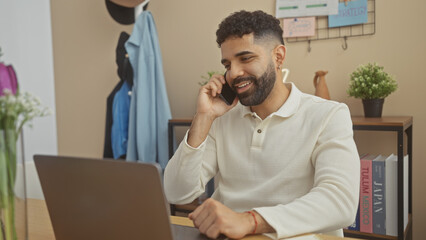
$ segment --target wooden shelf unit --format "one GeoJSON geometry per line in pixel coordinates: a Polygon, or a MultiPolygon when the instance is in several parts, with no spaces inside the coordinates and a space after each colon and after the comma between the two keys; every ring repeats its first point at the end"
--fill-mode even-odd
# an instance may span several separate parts
{"type": "MultiPolygon", "coordinates": [[[[175,129],[175,127],[180,126],[190,126],[192,122],[192,119],[170,119],[168,123],[168,133],[169,159],[171,159],[174,153],[175,129]]],[[[199,206],[199,199],[195,199],[192,203],[181,205],[170,204],[171,215],[180,215],[185,216],[191,212],[194,211],[197,206],[199,206]]]]}
{"type": "Polygon", "coordinates": [[[398,215],[398,236],[393,236],[374,234],[348,230],[344,230],[345,236],[350,237],[366,239],[376,239],[380,240],[384,239],[395,240],[401,240],[412,239],[412,139],[413,117],[409,116],[384,117],[378,118],[369,118],[354,116],[352,118],[353,126],[353,130],[372,131],[392,131],[397,132],[397,152],[398,164],[397,162],[398,170],[397,175],[398,215]],[[407,226],[404,230],[403,213],[404,215],[404,187],[403,180],[404,166],[403,162],[404,154],[404,132],[407,136],[407,154],[409,155],[408,184],[408,212],[409,216],[407,226]]]}
{"type": "Polygon", "coordinates": [[[174,147],[175,133],[174,128],[177,126],[190,126],[192,122],[192,119],[170,119],[168,123],[168,138],[169,154],[169,158],[170,160],[174,153],[174,147]]]}

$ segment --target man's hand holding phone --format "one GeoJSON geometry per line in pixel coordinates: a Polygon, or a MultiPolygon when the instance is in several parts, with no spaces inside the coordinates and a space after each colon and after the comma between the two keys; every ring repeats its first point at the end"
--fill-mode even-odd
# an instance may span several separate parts
{"type": "MultiPolygon", "coordinates": [[[[238,98],[235,96],[231,102],[231,98],[228,96],[229,101],[232,103],[229,105],[219,96],[223,91],[224,95],[221,97],[225,97],[225,93],[223,88],[224,84],[228,84],[225,79],[226,74],[225,72],[225,76],[219,75],[213,75],[207,84],[201,87],[199,93],[197,103],[197,112],[194,118],[189,132],[187,141],[190,146],[194,147],[198,147],[206,138],[210,129],[211,125],[216,118],[221,116],[231,109],[238,104],[238,98]]],[[[231,87],[228,85],[229,89],[231,87]]]]}
{"type": "Polygon", "coordinates": [[[225,75],[213,75],[209,82],[201,88],[198,98],[197,107],[197,114],[202,114],[206,113],[215,118],[220,117],[232,108],[237,104],[238,100],[235,93],[226,81],[226,72],[225,75]]]}

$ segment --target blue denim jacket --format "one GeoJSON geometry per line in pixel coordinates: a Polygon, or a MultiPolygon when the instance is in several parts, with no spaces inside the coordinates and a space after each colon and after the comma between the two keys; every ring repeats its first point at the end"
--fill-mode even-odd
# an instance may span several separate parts
{"type": "Polygon", "coordinates": [[[116,93],[113,98],[112,113],[113,121],[111,129],[111,143],[113,155],[114,159],[117,159],[126,154],[127,150],[128,134],[129,116],[130,100],[131,99],[129,95],[130,88],[128,83],[124,82],[121,87],[116,93]]]}

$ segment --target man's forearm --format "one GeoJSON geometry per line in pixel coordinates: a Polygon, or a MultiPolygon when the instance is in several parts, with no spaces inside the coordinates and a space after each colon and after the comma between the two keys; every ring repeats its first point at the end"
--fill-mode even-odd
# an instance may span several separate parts
{"type": "Polygon", "coordinates": [[[260,214],[255,211],[251,211],[254,213],[257,223],[257,226],[255,232],[256,234],[267,233],[271,233],[276,231],[265,221],[265,220],[260,214]]]}
{"type": "Polygon", "coordinates": [[[201,145],[202,142],[206,139],[212,124],[215,118],[214,117],[207,114],[196,114],[192,122],[188,135],[187,143],[192,147],[196,148],[201,145]]]}

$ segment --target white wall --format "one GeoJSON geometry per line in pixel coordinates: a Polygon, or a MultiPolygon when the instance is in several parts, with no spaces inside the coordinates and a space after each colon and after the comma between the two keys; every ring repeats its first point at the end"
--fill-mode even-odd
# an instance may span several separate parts
{"type": "Polygon", "coordinates": [[[33,122],[33,128],[25,127],[23,132],[24,138],[24,158],[27,163],[27,191],[28,197],[41,198],[42,196],[37,175],[34,168],[33,159],[33,154],[57,154],[57,137],[53,64],[50,0],[0,0],[0,46],[4,55],[3,55],[0,60],[7,64],[12,64],[17,74],[19,84],[22,91],[27,91],[40,98],[43,105],[49,107],[53,112],[51,116],[35,119],[33,122]]]}

